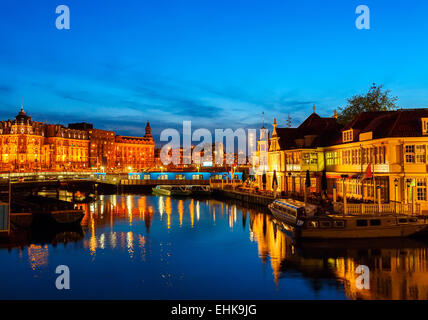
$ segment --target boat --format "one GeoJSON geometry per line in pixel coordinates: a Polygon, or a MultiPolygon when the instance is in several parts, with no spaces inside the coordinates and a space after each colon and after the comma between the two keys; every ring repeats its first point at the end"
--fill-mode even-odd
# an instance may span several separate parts
{"type": "Polygon", "coordinates": [[[327,213],[318,215],[316,206],[289,199],[280,199],[273,202],[268,206],[273,216],[282,226],[284,230],[291,231],[296,238],[305,239],[356,239],[379,238],[390,238],[405,237],[428,234],[428,224],[425,219],[419,219],[416,217],[404,215],[396,215],[387,213],[380,215],[347,215],[331,214],[327,213]]]}
{"type": "Polygon", "coordinates": [[[415,217],[403,215],[386,214],[380,215],[347,215],[347,216],[332,214],[328,214],[317,217],[306,218],[301,226],[295,230],[298,238],[305,239],[356,239],[379,238],[390,238],[407,237],[417,235],[422,235],[426,233],[428,229],[428,223],[423,219],[419,219],[415,217]]]}
{"type": "Polygon", "coordinates": [[[79,225],[85,215],[84,210],[78,209],[67,209],[65,210],[56,210],[48,212],[36,213],[33,220],[32,227],[40,227],[44,228],[49,227],[61,227],[68,226],[79,225]]]}
{"type": "Polygon", "coordinates": [[[192,185],[194,186],[189,186],[189,188],[191,191],[192,195],[194,195],[207,196],[212,194],[212,190],[210,186],[206,185],[192,185]]]}
{"type": "Polygon", "coordinates": [[[292,226],[301,226],[304,224],[304,220],[308,217],[314,216],[317,210],[316,206],[310,204],[306,204],[303,202],[291,199],[279,199],[274,201],[267,206],[271,212],[273,217],[285,222],[292,226]]]}
{"type": "Polygon", "coordinates": [[[33,213],[31,212],[27,212],[17,213],[11,212],[10,217],[11,226],[14,230],[19,229],[27,229],[31,227],[33,220],[33,213]]]}
{"type": "Polygon", "coordinates": [[[159,185],[154,188],[152,188],[152,190],[155,195],[174,196],[187,196],[191,195],[192,191],[184,186],[163,185],[159,185]]]}
{"type": "Polygon", "coordinates": [[[56,223],[61,225],[68,224],[80,224],[80,223],[85,215],[84,210],[79,209],[76,209],[72,210],[65,210],[51,211],[51,216],[56,223]]]}

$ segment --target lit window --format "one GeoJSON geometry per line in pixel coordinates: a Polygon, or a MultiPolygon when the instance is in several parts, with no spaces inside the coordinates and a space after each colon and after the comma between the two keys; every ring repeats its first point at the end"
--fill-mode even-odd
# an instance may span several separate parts
{"type": "Polygon", "coordinates": [[[428,135],[428,118],[422,118],[422,134],[424,135],[428,135]]]}
{"type": "Polygon", "coordinates": [[[413,145],[406,145],[405,148],[405,162],[408,163],[415,163],[415,146],[413,145]]]}
{"type": "Polygon", "coordinates": [[[352,142],[353,140],[353,131],[352,129],[350,130],[344,131],[342,134],[343,142],[352,142]]]}
{"type": "Polygon", "coordinates": [[[421,178],[416,180],[417,192],[417,200],[420,201],[426,201],[427,199],[426,182],[425,178],[421,178]]]}
{"type": "Polygon", "coordinates": [[[425,145],[416,145],[415,152],[416,159],[416,163],[425,163],[426,161],[425,145]]]}

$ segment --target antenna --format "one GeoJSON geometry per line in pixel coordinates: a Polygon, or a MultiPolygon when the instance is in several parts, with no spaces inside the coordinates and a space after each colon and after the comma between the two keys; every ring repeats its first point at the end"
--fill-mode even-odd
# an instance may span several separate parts
{"type": "Polygon", "coordinates": [[[291,118],[289,113],[286,121],[286,125],[288,128],[292,128],[291,127],[292,118],[291,118]]]}

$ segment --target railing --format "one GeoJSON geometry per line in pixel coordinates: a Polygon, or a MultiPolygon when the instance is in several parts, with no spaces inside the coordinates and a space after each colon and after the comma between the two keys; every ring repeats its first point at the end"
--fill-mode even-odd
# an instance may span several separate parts
{"type": "Polygon", "coordinates": [[[349,203],[346,204],[346,212],[344,209],[344,204],[337,202],[333,204],[335,212],[343,214],[349,214],[353,215],[364,214],[389,214],[393,213],[396,214],[417,215],[421,214],[421,205],[416,203],[413,208],[413,204],[393,203],[394,202],[377,204],[379,203],[372,204],[360,203],[361,204],[349,203]]]}
{"type": "Polygon", "coordinates": [[[192,180],[133,180],[123,179],[119,181],[121,185],[207,185],[209,184],[209,180],[196,180],[198,179],[192,180]]]}

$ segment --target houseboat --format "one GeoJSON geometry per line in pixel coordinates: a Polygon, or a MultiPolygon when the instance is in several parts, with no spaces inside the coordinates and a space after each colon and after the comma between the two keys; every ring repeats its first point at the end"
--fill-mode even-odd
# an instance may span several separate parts
{"type": "Polygon", "coordinates": [[[376,215],[353,215],[325,214],[315,214],[317,211],[316,206],[305,204],[301,202],[288,199],[286,200],[276,200],[269,205],[269,209],[277,223],[281,224],[284,229],[288,230],[292,230],[296,238],[307,239],[354,239],[408,237],[410,236],[428,234],[428,223],[423,219],[419,219],[413,216],[388,214],[376,215]]]}
{"type": "Polygon", "coordinates": [[[386,238],[407,237],[420,234],[424,234],[428,229],[428,225],[425,220],[410,216],[402,215],[384,214],[386,215],[355,215],[351,216],[335,215],[325,215],[317,217],[307,218],[302,225],[296,231],[296,236],[303,239],[352,239],[375,238],[386,238]]]}
{"type": "Polygon", "coordinates": [[[192,191],[188,188],[185,186],[165,185],[159,185],[154,188],[152,188],[153,194],[157,195],[170,196],[187,196],[191,195],[192,191]]]}

